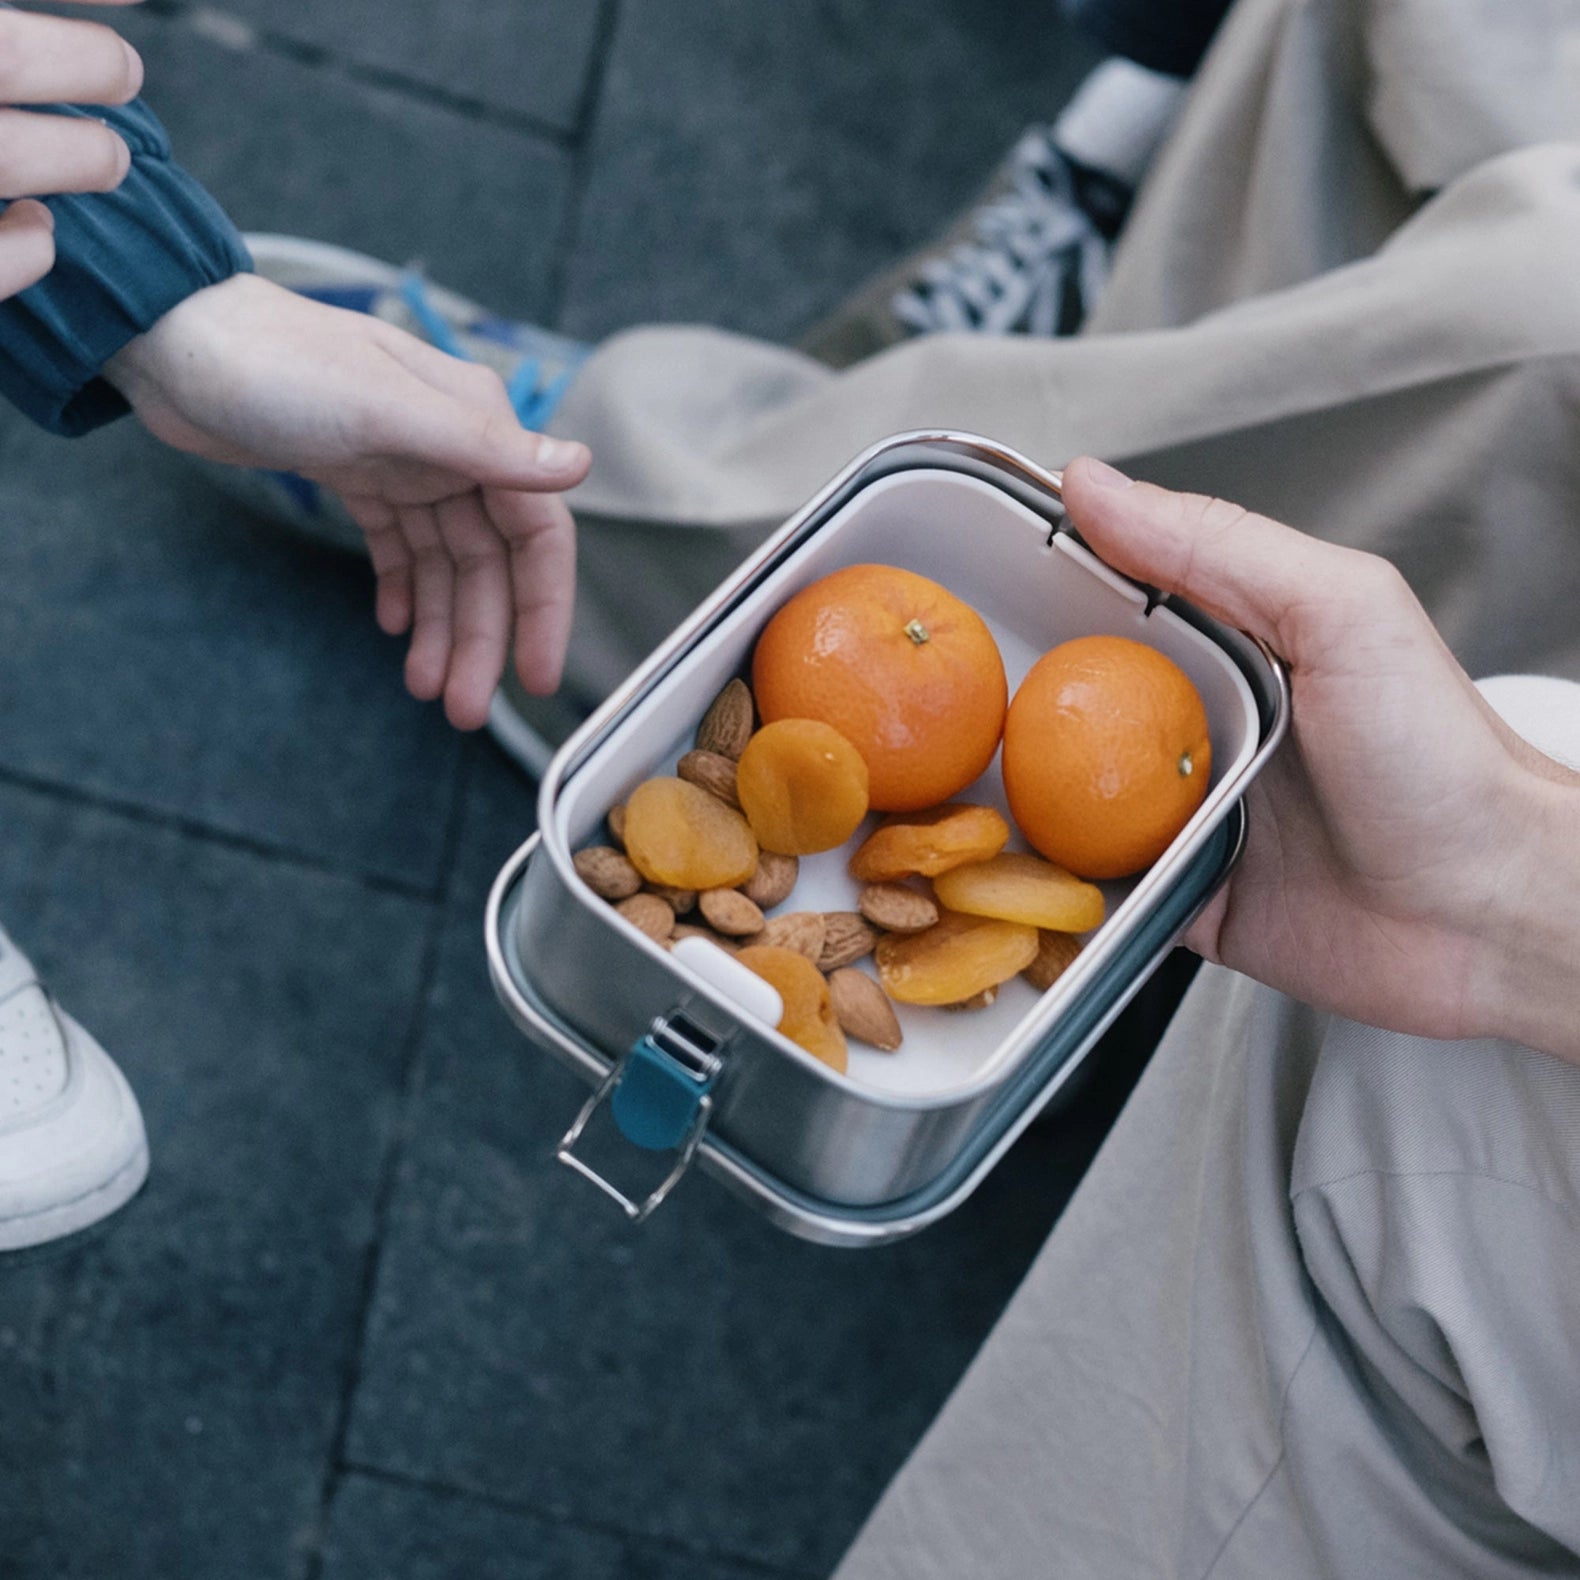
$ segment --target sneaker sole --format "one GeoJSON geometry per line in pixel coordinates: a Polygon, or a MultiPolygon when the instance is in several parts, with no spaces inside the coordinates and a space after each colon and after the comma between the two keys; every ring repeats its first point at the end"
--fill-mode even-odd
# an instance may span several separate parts
{"type": "Polygon", "coordinates": [[[20,1251],[73,1235],[112,1215],[135,1196],[146,1180],[149,1170],[149,1153],[146,1140],[142,1140],[133,1154],[117,1173],[84,1195],[39,1211],[0,1222],[0,1252],[20,1251]]]}

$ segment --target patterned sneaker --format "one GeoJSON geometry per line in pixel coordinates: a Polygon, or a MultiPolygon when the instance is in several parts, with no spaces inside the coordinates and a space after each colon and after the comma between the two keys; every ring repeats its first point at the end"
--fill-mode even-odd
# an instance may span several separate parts
{"type": "Polygon", "coordinates": [[[844,367],[915,335],[942,332],[1049,336],[1074,333],[1094,307],[1107,277],[1110,255],[1137,186],[1183,98],[1184,83],[1116,58],[1094,68],[1052,126],[1036,126],[1024,133],[986,190],[938,240],[875,278],[801,341],[801,349],[834,367],[844,367]]]}
{"type": "Polygon", "coordinates": [[[1051,127],[1025,132],[1009,158],[1007,190],[975,212],[972,239],[922,263],[914,282],[893,296],[890,306],[899,324],[913,333],[962,332],[1048,336],[1072,333],[1096,302],[1107,276],[1110,248],[1130,202],[1130,192],[1102,173],[1079,166],[1055,142],[1051,127]]]}
{"type": "MultiPolygon", "coordinates": [[[[487,364],[501,375],[523,425],[535,430],[545,427],[592,348],[549,331],[498,317],[458,294],[428,283],[417,270],[405,270],[354,251],[306,239],[274,234],[249,234],[246,238],[259,277],[328,304],[374,315],[424,339],[457,358],[487,364]]],[[[295,474],[247,470],[191,458],[221,489],[256,512],[314,538],[361,552],[362,535],[331,493],[295,474]]]]}
{"type": "Polygon", "coordinates": [[[122,1074],[95,1041],[48,996],[26,958],[0,930],[0,1252],[36,1246],[85,1228],[117,1210],[140,1188],[148,1171],[148,1151],[140,1110],[122,1074]]]}

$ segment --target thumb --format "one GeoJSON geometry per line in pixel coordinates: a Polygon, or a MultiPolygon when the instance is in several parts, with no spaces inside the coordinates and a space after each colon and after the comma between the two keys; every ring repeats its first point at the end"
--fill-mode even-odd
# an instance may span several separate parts
{"type": "Polygon", "coordinates": [[[390,330],[380,344],[406,374],[393,415],[409,454],[455,470],[481,486],[559,492],[580,484],[590,467],[590,453],[585,445],[523,428],[500,376],[478,364],[461,360],[402,331],[390,330]]]}
{"type": "Polygon", "coordinates": [[[387,440],[409,457],[447,468],[479,485],[540,491],[563,491],[581,482],[589,469],[590,453],[583,444],[524,429],[506,402],[496,406],[462,401],[442,391],[424,391],[424,398],[409,398],[385,412],[390,429],[387,440]]]}
{"type": "Polygon", "coordinates": [[[1363,569],[1374,563],[1381,572],[1387,563],[1319,540],[1220,499],[1174,491],[1131,480],[1100,461],[1080,457],[1063,471],[1063,498],[1072,521],[1090,547],[1113,568],[1166,591],[1180,593],[1207,612],[1259,638],[1291,660],[1299,658],[1301,611],[1312,608],[1312,594],[1320,591],[1323,609],[1331,618],[1348,590],[1357,587],[1363,569]]]}

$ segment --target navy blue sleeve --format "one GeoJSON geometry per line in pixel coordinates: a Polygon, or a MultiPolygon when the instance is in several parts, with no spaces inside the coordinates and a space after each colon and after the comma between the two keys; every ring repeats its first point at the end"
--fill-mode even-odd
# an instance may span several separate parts
{"type": "Polygon", "coordinates": [[[240,234],[206,191],[172,160],[168,136],[156,117],[139,101],[123,108],[86,110],[57,106],[51,112],[103,119],[127,141],[132,153],[130,172],[114,193],[58,196],[47,199],[55,219],[56,266],[43,280],[0,305],[0,394],[45,428],[74,437],[126,413],[126,402],[100,374],[105,362],[187,296],[253,267],[240,234]]]}

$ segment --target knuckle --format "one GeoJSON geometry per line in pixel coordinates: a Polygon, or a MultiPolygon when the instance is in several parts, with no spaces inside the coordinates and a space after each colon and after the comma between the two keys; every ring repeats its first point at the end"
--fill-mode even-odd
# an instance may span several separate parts
{"type": "Polygon", "coordinates": [[[1250,518],[1251,513],[1244,507],[1216,496],[1196,496],[1198,500],[1197,526],[1202,532],[1221,537],[1231,532],[1250,518]]]}
{"type": "Polygon", "coordinates": [[[495,574],[502,570],[507,562],[503,544],[496,536],[484,540],[470,542],[457,548],[454,555],[458,570],[473,575],[480,574],[495,574]]]}
{"type": "Polygon", "coordinates": [[[1369,603],[1401,609],[1414,605],[1415,596],[1401,571],[1390,561],[1377,554],[1357,554],[1353,570],[1353,584],[1355,591],[1369,603]]]}
{"type": "Polygon", "coordinates": [[[483,452],[492,452],[519,439],[521,431],[520,424],[506,402],[503,410],[492,408],[479,411],[476,416],[476,427],[478,446],[483,452]]]}
{"type": "Polygon", "coordinates": [[[466,378],[481,396],[504,398],[506,394],[506,387],[504,379],[494,368],[478,363],[463,363],[462,367],[466,378]]]}

